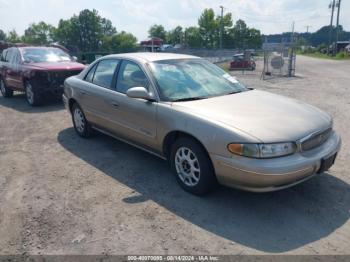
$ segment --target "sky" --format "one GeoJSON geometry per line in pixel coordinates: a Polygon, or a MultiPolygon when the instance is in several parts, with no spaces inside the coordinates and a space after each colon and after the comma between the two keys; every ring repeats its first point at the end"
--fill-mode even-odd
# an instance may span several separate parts
{"type": "MultiPolygon", "coordinates": [[[[224,6],[224,12],[231,12],[234,20],[243,19],[249,27],[255,27],[265,34],[279,33],[291,30],[293,21],[295,21],[295,31],[300,32],[306,32],[306,26],[310,26],[308,31],[312,32],[330,23],[330,10],[328,6],[331,0],[215,0],[152,0],[148,1],[142,0],[0,0],[0,29],[6,32],[14,29],[21,35],[30,23],[44,21],[56,26],[61,18],[66,19],[86,8],[99,10],[100,15],[111,20],[118,31],[126,31],[135,35],[140,41],[148,37],[148,28],[154,24],[161,24],[168,30],[172,29],[178,25],[185,27],[196,25],[201,12],[206,8],[213,8],[216,13],[220,14],[220,6],[224,6]]],[[[342,0],[340,16],[340,22],[346,30],[350,31],[350,0],[342,0]]]]}

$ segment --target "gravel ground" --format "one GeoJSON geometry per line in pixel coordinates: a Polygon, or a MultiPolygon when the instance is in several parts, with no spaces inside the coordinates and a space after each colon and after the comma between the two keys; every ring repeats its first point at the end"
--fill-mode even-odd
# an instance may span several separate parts
{"type": "Polygon", "coordinates": [[[248,86],[301,99],[333,114],[335,128],[343,137],[343,147],[335,165],[330,171],[296,187],[278,192],[262,194],[252,194],[222,187],[202,199],[183,192],[177,185],[165,162],[151,155],[103,135],[99,135],[91,140],[83,140],[75,135],[69,115],[60,103],[55,103],[39,108],[30,108],[20,94],[11,99],[0,98],[0,254],[206,254],[350,254],[350,184],[349,171],[350,161],[349,152],[350,94],[349,90],[350,74],[350,61],[344,62],[298,57],[297,71],[298,77],[259,81],[260,73],[235,74],[248,86]]]}

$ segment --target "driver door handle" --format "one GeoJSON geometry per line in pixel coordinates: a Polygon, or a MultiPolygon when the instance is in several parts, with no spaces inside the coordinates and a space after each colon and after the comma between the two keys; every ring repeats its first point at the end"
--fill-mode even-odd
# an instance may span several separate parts
{"type": "Polygon", "coordinates": [[[112,101],[114,102],[111,102],[111,105],[116,108],[119,108],[120,105],[116,102],[112,101]]]}

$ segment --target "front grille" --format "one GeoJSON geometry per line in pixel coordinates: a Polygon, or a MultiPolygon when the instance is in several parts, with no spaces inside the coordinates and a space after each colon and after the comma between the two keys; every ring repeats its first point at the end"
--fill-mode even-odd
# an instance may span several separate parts
{"type": "Polygon", "coordinates": [[[330,128],[320,133],[314,135],[301,142],[301,150],[303,151],[307,151],[315,148],[321,145],[327,141],[331,134],[332,130],[332,128],[330,128]]]}
{"type": "Polygon", "coordinates": [[[63,85],[64,81],[69,77],[79,74],[82,71],[80,70],[73,70],[71,71],[64,71],[50,72],[49,75],[49,80],[52,85],[58,85],[56,86],[63,85]]]}

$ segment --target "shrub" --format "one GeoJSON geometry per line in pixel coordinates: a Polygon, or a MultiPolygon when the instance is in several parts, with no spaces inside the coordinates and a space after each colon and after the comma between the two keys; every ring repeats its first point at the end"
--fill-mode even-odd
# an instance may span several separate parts
{"type": "Polygon", "coordinates": [[[343,59],[343,58],[347,58],[350,56],[344,51],[340,51],[340,52],[336,54],[336,58],[343,59]]]}

